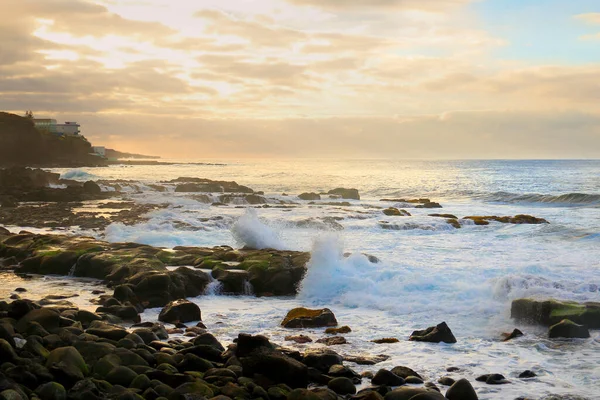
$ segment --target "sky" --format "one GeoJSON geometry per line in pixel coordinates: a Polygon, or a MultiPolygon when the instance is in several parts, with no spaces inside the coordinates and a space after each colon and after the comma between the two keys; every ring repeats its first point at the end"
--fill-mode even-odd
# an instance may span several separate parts
{"type": "Polygon", "coordinates": [[[36,117],[80,122],[82,133],[94,144],[145,154],[195,159],[257,157],[416,158],[600,158],[600,1],[594,0],[90,0],[3,0],[0,21],[0,110],[21,114],[31,109],[36,117]]]}

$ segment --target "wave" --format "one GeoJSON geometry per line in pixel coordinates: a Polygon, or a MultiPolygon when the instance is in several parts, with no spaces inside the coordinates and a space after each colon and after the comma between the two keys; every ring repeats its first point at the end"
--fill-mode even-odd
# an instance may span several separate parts
{"type": "Polygon", "coordinates": [[[92,180],[98,178],[97,176],[89,173],[81,169],[71,169],[61,174],[60,178],[63,179],[73,180],[84,181],[92,180]]]}
{"type": "Polygon", "coordinates": [[[232,225],[231,232],[238,245],[243,246],[247,246],[256,249],[263,249],[268,248],[280,250],[286,249],[285,245],[282,241],[277,231],[260,220],[255,209],[248,208],[244,214],[232,225]]]}
{"type": "Polygon", "coordinates": [[[557,195],[531,194],[518,194],[506,192],[498,192],[482,196],[485,200],[495,202],[520,203],[543,203],[569,205],[600,205],[600,194],[572,193],[557,195]]]}

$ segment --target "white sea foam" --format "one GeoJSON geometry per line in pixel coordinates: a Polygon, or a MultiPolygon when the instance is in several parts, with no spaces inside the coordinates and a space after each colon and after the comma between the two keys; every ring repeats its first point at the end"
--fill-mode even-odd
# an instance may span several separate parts
{"type": "Polygon", "coordinates": [[[95,179],[99,178],[97,176],[87,172],[81,169],[72,169],[62,173],[60,177],[61,179],[65,179],[81,181],[86,181],[95,179]]]}
{"type": "Polygon", "coordinates": [[[244,214],[239,218],[231,228],[231,232],[235,241],[240,246],[246,246],[257,249],[271,248],[281,250],[286,249],[286,245],[282,241],[278,232],[259,219],[257,211],[249,207],[244,214]]]}

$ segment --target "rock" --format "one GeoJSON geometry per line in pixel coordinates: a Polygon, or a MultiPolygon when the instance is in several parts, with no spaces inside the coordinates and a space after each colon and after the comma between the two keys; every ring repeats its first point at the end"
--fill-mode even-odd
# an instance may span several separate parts
{"type": "Polygon", "coordinates": [[[298,196],[299,199],[309,201],[321,200],[321,196],[319,194],[310,192],[312,193],[303,193],[298,196]]]}
{"type": "Polygon", "coordinates": [[[1,392],[0,393],[0,399],[5,400],[27,400],[27,397],[23,397],[20,393],[15,390],[11,389],[8,389],[1,392]]]}
{"type": "MultiPolygon", "coordinates": [[[[414,399],[421,395],[436,395],[440,395],[439,392],[433,391],[425,388],[403,387],[399,387],[385,394],[384,399],[387,400],[409,400],[414,399]]],[[[440,399],[445,399],[442,395],[440,399]]],[[[435,399],[438,397],[432,397],[435,399]]]]}
{"type": "Polygon", "coordinates": [[[56,382],[48,382],[37,387],[35,392],[41,400],[67,400],[67,393],[64,387],[60,384],[56,382]]]}
{"type": "Polygon", "coordinates": [[[487,384],[492,385],[497,385],[511,383],[501,374],[496,374],[488,374],[482,375],[476,378],[477,381],[484,382],[487,384]]]}
{"type": "Polygon", "coordinates": [[[27,332],[31,323],[38,323],[41,327],[50,332],[55,330],[60,327],[60,315],[56,312],[49,308],[33,309],[24,316],[20,318],[15,327],[17,331],[23,333],[27,332]]]}
{"type": "Polygon", "coordinates": [[[9,342],[4,339],[0,339],[0,360],[8,362],[13,362],[15,361],[19,358],[16,353],[13,347],[9,342]]]}
{"type": "Polygon", "coordinates": [[[375,375],[371,381],[371,382],[374,385],[400,386],[405,384],[405,380],[401,377],[398,376],[392,372],[384,369],[380,369],[375,375]]]}
{"type": "Polygon", "coordinates": [[[334,336],[336,337],[332,337],[322,338],[317,340],[316,343],[324,344],[328,346],[339,345],[346,344],[347,342],[345,338],[340,336],[334,336]]]}
{"type": "Polygon", "coordinates": [[[381,338],[383,339],[379,339],[371,340],[371,342],[378,344],[385,344],[398,343],[399,341],[399,339],[395,338],[381,338]]]}
{"type": "Polygon", "coordinates": [[[306,352],[303,357],[302,362],[309,367],[315,368],[323,373],[327,373],[333,365],[342,364],[343,360],[342,356],[341,356],[334,351],[329,349],[311,349],[306,352]]]}
{"type": "Polygon", "coordinates": [[[184,383],[178,386],[168,397],[169,400],[190,399],[190,400],[197,399],[209,399],[213,397],[214,393],[212,389],[207,385],[199,381],[193,382],[184,383]]]}
{"type": "Polygon", "coordinates": [[[567,319],[563,319],[562,321],[550,327],[548,334],[550,338],[589,338],[590,334],[588,328],[584,325],[580,325],[573,322],[567,319]]]}
{"type": "Polygon", "coordinates": [[[102,191],[99,185],[93,181],[86,181],[83,185],[83,189],[85,193],[95,195],[100,194],[102,191]]]}
{"type": "Polygon", "coordinates": [[[442,208],[443,208],[439,203],[435,202],[429,202],[419,205],[418,205],[414,208],[423,209],[442,208]]]}
{"type": "Polygon", "coordinates": [[[224,348],[222,345],[215,336],[207,332],[205,332],[200,334],[193,340],[193,344],[196,346],[201,345],[207,345],[212,347],[222,352],[226,350],[224,348]]]}
{"type": "Polygon", "coordinates": [[[328,388],[332,390],[338,394],[343,396],[350,394],[356,394],[356,388],[353,382],[349,378],[343,377],[338,377],[331,380],[328,384],[328,388]]]}
{"type": "Polygon", "coordinates": [[[308,369],[306,365],[286,355],[272,346],[266,338],[259,336],[253,336],[241,334],[238,337],[238,345],[236,354],[242,366],[244,375],[251,378],[257,375],[261,375],[276,384],[283,383],[293,388],[305,388],[308,383],[308,369]]]}
{"type": "Polygon", "coordinates": [[[568,319],[578,324],[586,325],[589,329],[600,329],[600,303],[591,302],[585,303],[581,303],[566,301],[549,300],[543,301],[539,301],[531,299],[519,299],[513,301],[511,307],[511,317],[517,321],[538,324],[545,326],[550,326],[558,323],[564,319],[568,319]]]}
{"type": "Polygon", "coordinates": [[[537,376],[537,374],[530,370],[523,371],[525,372],[520,373],[518,377],[522,379],[524,379],[533,378],[537,376]]]}
{"type": "Polygon", "coordinates": [[[524,335],[520,330],[515,328],[511,333],[502,333],[503,341],[509,341],[516,338],[520,337],[524,335]]]}
{"type": "Polygon", "coordinates": [[[347,199],[360,200],[360,197],[359,192],[357,189],[337,188],[328,191],[328,194],[333,195],[341,196],[342,199],[347,199]]]}
{"type": "Polygon", "coordinates": [[[320,327],[337,326],[337,321],[332,311],[326,308],[314,310],[300,307],[302,308],[296,308],[288,312],[281,325],[286,328],[313,328],[320,327]]]}
{"type": "Polygon", "coordinates": [[[301,344],[313,342],[313,341],[310,337],[303,335],[298,335],[294,336],[286,336],[285,339],[287,341],[291,341],[301,344]]]}
{"type": "Polygon", "coordinates": [[[83,379],[89,373],[87,364],[82,356],[76,348],[71,346],[66,347],[62,347],[54,350],[50,353],[46,362],[46,367],[56,378],[61,383],[65,383],[70,386],[76,382],[83,379]]]}
{"type": "Polygon", "coordinates": [[[478,397],[473,387],[469,381],[465,379],[460,379],[451,386],[446,393],[446,398],[449,400],[478,400],[478,397]]]}
{"type": "Polygon", "coordinates": [[[423,379],[420,378],[416,376],[409,376],[405,378],[405,383],[408,384],[422,384],[424,383],[423,379]]]}
{"type": "Polygon", "coordinates": [[[163,308],[158,317],[159,321],[170,323],[175,323],[179,322],[183,323],[201,320],[201,310],[196,304],[184,299],[179,299],[168,304],[163,308]]]}
{"type": "Polygon", "coordinates": [[[468,219],[473,221],[477,225],[489,225],[490,221],[511,224],[548,224],[549,222],[542,218],[538,218],[528,215],[517,215],[513,217],[509,216],[498,217],[500,216],[468,216],[463,219],[468,219]]]}
{"type": "Polygon", "coordinates": [[[114,341],[118,341],[126,337],[129,333],[123,327],[116,325],[111,324],[101,321],[92,321],[86,331],[86,333],[97,336],[114,341]]]}
{"type": "Polygon", "coordinates": [[[414,331],[411,335],[409,339],[411,341],[415,341],[437,343],[443,342],[448,343],[456,343],[456,339],[448,326],[445,322],[443,322],[434,327],[430,327],[424,330],[414,331]]]}
{"type": "Polygon", "coordinates": [[[438,383],[445,386],[452,386],[455,382],[456,381],[452,378],[447,376],[445,376],[438,379],[438,383]]]}
{"type": "Polygon", "coordinates": [[[415,371],[413,369],[403,366],[397,366],[393,368],[392,368],[391,372],[398,376],[399,376],[405,379],[410,376],[414,376],[423,379],[423,377],[415,371]]]}
{"type": "Polygon", "coordinates": [[[431,214],[427,214],[432,217],[436,217],[448,219],[452,219],[457,220],[458,218],[458,217],[452,214],[442,214],[435,213],[431,214]]]}
{"type": "Polygon", "coordinates": [[[343,360],[348,362],[352,362],[361,365],[374,365],[385,361],[389,359],[389,356],[381,354],[379,355],[348,355],[344,356],[343,360]]]}
{"type": "Polygon", "coordinates": [[[326,376],[335,377],[345,377],[351,379],[353,383],[358,384],[361,382],[362,378],[358,373],[346,366],[340,364],[331,366],[326,376]]]}
{"type": "Polygon", "coordinates": [[[348,326],[343,326],[339,328],[327,328],[325,331],[326,334],[346,334],[352,332],[351,328],[348,326]]]}
{"type": "Polygon", "coordinates": [[[390,207],[388,208],[383,210],[383,213],[388,216],[411,216],[411,214],[405,210],[400,210],[394,207],[390,207]]]}
{"type": "Polygon", "coordinates": [[[109,372],[106,376],[106,381],[114,385],[120,385],[125,387],[129,387],[133,381],[137,378],[138,374],[131,369],[127,367],[123,366],[117,366],[109,372]]]}

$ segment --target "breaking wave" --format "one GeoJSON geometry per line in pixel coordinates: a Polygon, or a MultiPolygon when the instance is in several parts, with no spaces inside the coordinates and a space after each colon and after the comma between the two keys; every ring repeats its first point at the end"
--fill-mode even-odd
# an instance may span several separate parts
{"type": "Polygon", "coordinates": [[[63,179],[83,181],[86,181],[98,178],[97,176],[80,169],[73,169],[65,172],[61,174],[60,178],[63,179]]]}
{"type": "Polygon", "coordinates": [[[559,195],[529,194],[519,194],[504,192],[498,192],[484,196],[485,200],[495,202],[520,203],[536,203],[562,205],[584,206],[589,205],[600,205],[600,194],[571,193],[559,195]]]}
{"type": "Polygon", "coordinates": [[[282,241],[277,231],[260,220],[256,211],[249,207],[244,214],[232,225],[231,232],[237,244],[241,246],[245,246],[256,249],[263,249],[268,248],[280,250],[287,249],[282,241]]]}

